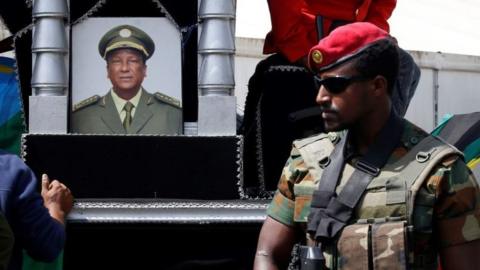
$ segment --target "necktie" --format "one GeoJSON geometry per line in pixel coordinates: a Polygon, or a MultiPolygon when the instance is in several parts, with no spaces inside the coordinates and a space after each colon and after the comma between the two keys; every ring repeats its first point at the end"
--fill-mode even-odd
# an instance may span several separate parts
{"type": "Polygon", "coordinates": [[[134,106],[131,102],[128,101],[124,106],[123,110],[125,110],[126,114],[123,122],[123,126],[127,131],[130,126],[132,121],[132,115],[131,113],[134,106]]]}

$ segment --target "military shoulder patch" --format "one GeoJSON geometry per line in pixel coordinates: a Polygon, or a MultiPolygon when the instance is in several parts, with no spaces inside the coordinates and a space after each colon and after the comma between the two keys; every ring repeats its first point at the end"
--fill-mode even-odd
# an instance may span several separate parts
{"type": "Polygon", "coordinates": [[[301,148],[305,146],[316,142],[317,141],[322,140],[328,138],[330,143],[336,144],[337,140],[339,140],[340,136],[340,134],[336,132],[331,132],[327,133],[322,133],[318,134],[308,137],[296,140],[293,142],[296,148],[301,148]]]}
{"type": "Polygon", "coordinates": [[[81,109],[93,104],[97,103],[101,98],[99,95],[95,95],[93,96],[88,98],[78,103],[73,106],[73,112],[74,112],[81,109]]]}
{"type": "Polygon", "coordinates": [[[159,92],[155,92],[157,93],[154,93],[155,98],[160,101],[171,105],[180,109],[182,108],[181,103],[180,101],[174,98],[167,95],[163,94],[159,92]]]}

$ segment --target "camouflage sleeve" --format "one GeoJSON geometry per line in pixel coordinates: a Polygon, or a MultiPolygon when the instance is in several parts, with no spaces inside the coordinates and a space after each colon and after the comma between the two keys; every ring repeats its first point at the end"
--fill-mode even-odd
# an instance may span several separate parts
{"type": "Polygon", "coordinates": [[[308,172],[308,171],[298,150],[294,146],[286,163],[279,181],[277,190],[274,197],[267,210],[267,215],[276,220],[286,225],[290,226],[294,226],[294,217],[295,203],[294,184],[302,180],[308,172]]]}
{"type": "Polygon", "coordinates": [[[480,238],[480,194],[479,187],[475,178],[462,159],[457,157],[450,157],[445,160],[442,165],[438,167],[432,175],[427,183],[427,188],[435,192],[436,201],[434,209],[434,224],[440,244],[442,248],[460,244],[475,240],[480,238]]]}

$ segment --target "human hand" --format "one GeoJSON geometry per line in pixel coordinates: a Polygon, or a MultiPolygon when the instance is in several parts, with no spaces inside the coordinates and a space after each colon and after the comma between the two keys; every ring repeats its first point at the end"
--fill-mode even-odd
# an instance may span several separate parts
{"type": "Polygon", "coordinates": [[[65,223],[65,217],[71,210],[73,206],[73,196],[70,191],[65,185],[60,182],[56,180],[50,181],[48,175],[44,174],[42,176],[42,186],[41,195],[44,201],[44,206],[48,209],[51,216],[63,224],[65,223]]]}

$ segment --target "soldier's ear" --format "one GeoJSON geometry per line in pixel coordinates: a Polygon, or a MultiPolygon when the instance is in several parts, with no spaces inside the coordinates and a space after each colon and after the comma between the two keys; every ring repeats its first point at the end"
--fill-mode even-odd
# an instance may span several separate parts
{"type": "Polygon", "coordinates": [[[388,83],[385,77],[380,75],[378,75],[372,79],[373,95],[377,97],[386,94],[388,94],[388,83]]]}

